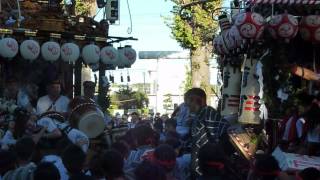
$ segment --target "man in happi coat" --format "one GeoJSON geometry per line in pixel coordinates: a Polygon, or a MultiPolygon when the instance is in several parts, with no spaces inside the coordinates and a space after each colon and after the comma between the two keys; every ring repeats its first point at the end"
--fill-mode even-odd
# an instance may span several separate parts
{"type": "Polygon", "coordinates": [[[199,169],[198,158],[198,153],[200,148],[204,145],[209,142],[214,143],[219,143],[221,139],[226,132],[227,128],[229,127],[229,123],[226,120],[222,119],[218,111],[211,107],[206,104],[206,93],[202,89],[198,88],[192,88],[187,92],[189,95],[187,102],[191,115],[192,113],[195,117],[192,123],[191,131],[192,137],[192,150],[191,155],[192,161],[191,168],[194,176],[200,176],[201,174],[199,169]]]}

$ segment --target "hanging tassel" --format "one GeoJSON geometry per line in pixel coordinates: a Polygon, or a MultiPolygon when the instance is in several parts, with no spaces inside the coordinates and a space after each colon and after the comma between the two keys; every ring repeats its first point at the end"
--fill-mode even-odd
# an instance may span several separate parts
{"type": "Polygon", "coordinates": [[[122,74],[121,75],[121,82],[125,82],[124,81],[122,74]]]}

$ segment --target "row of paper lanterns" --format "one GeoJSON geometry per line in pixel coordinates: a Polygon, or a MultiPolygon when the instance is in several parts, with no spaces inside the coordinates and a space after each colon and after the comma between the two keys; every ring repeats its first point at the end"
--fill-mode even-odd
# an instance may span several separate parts
{"type": "MultiPolygon", "coordinates": [[[[20,48],[20,53],[22,57],[26,60],[33,61],[37,59],[41,54],[44,60],[52,62],[57,61],[60,57],[63,61],[71,63],[75,63],[81,56],[83,60],[86,64],[96,64],[101,60],[104,64],[116,66],[121,67],[130,67],[136,60],[137,55],[135,50],[130,46],[121,47],[117,49],[110,45],[102,48],[94,44],[89,44],[83,47],[81,53],[78,45],[74,43],[66,43],[61,46],[56,42],[50,41],[43,43],[41,47],[37,41],[33,40],[26,40],[21,43],[20,48]]],[[[19,46],[17,41],[12,38],[8,37],[0,40],[0,55],[5,58],[14,58],[18,54],[19,50],[19,46]]]]}
{"type": "Polygon", "coordinates": [[[260,40],[265,29],[268,29],[272,37],[277,40],[282,40],[288,43],[291,39],[295,38],[299,30],[301,35],[302,39],[312,43],[320,43],[320,15],[312,15],[304,16],[299,23],[296,17],[287,13],[277,15],[273,16],[269,23],[265,23],[265,19],[259,14],[254,12],[245,12],[237,15],[233,25],[231,25],[229,20],[226,16],[222,16],[219,20],[221,30],[221,34],[214,38],[213,42],[215,53],[222,55],[230,54],[243,47],[244,43],[249,42],[259,41],[260,40]]]}

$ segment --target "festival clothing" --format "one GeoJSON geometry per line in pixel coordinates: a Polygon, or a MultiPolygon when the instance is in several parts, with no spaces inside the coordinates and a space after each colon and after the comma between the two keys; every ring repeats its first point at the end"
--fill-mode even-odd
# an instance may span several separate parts
{"type": "Polygon", "coordinates": [[[11,130],[7,130],[5,134],[1,140],[0,142],[1,146],[1,149],[7,149],[8,147],[8,146],[16,144],[16,140],[17,141],[13,136],[13,132],[12,134],[11,130]]]}
{"type": "Polygon", "coordinates": [[[199,162],[198,155],[199,149],[204,145],[209,142],[213,143],[217,143],[220,141],[220,137],[224,134],[229,126],[229,124],[225,119],[221,118],[220,114],[214,109],[209,106],[205,106],[207,107],[202,108],[198,114],[196,119],[193,123],[191,133],[192,131],[192,148],[191,157],[192,159],[191,170],[199,176],[201,173],[199,169],[198,160],[199,162]]]}
{"type": "Polygon", "coordinates": [[[138,147],[136,150],[132,150],[129,155],[125,163],[127,168],[134,168],[138,165],[143,161],[143,157],[147,155],[149,152],[153,152],[154,149],[150,146],[140,146],[142,147],[138,147]]]}
{"type": "Polygon", "coordinates": [[[36,165],[32,162],[31,162],[26,165],[20,167],[16,169],[10,171],[6,173],[2,179],[3,180],[32,180],[33,178],[33,173],[36,168],[36,165]]]}
{"type": "Polygon", "coordinates": [[[46,157],[45,155],[41,161],[44,162],[50,162],[54,164],[58,170],[60,175],[60,180],[68,180],[69,178],[67,170],[64,165],[62,161],[61,157],[60,157],[56,155],[47,155],[46,157]]]}
{"type": "Polygon", "coordinates": [[[290,116],[289,118],[285,118],[281,123],[280,132],[282,135],[282,140],[289,142],[292,142],[296,140],[297,138],[297,131],[296,124],[298,119],[297,116],[290,116]]]}
{"type": "Polygon", "coordinates": [[[176,118],[177,125],[176,128],[177,133],[179,134],[182,139],[189,134],[190,130],[190,125],[188,123],[189,118],[189,114],[190,114],[188,106],[184,103],[182,103],[179,107],[179,111],[176,118]]]}
{"type": "Polygon", "coordinates": [[[37,103],[37,114],[41,115],[42,114],[49,111],[53,111],[57,112],[64,113],[68,111],[68,105],[70,100],[65,96],[62,96],[62,95],[54,102],[50,99],[48,95],[47,95],[40,98],[39,99],[37,103]]]}
{"type": "Polygon", "coordinates": [[[79,130],[74,128],[71,128],[68,124],[59,122],[59,121],[54,120],[54,121],[60,130],[62,130],[67,136],[70,141],[74,144],[80,146],[82,150],[83,150],[86,154],[89,148],[89,144],[90,144],[88,136],[86,134],[79,130]]]}

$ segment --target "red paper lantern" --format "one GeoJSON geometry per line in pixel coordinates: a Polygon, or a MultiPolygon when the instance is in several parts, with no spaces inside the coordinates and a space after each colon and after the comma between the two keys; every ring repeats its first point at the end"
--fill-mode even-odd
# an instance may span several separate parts
{"type": "Polygon", "coordinates": [[[235,24],[237,27],[241,36],[245,39],[257,40],[258,39],[262,36],[264,29],[264,19],[260,14],[253,12],[246,12],[238,15],[236,20],[235,23],[235,24]]]}
{"type": "Polygon", "coordinates": [[[320,15],[310,15],[302,18],[300,25],[300,33],[303,39],[307,41],[309,41],[313,43],[320,43],[320,15]]]}
{"type": "Polygon", "coordinates": [[[285,13],[283,14],[274,16],[269,23],[269,31],[274,39],[285,39],[285,41],[289,41],[289,40],[294,38],[297,34],[298,30],[298,21],[294,16],[287,13],[285,13]]]}

